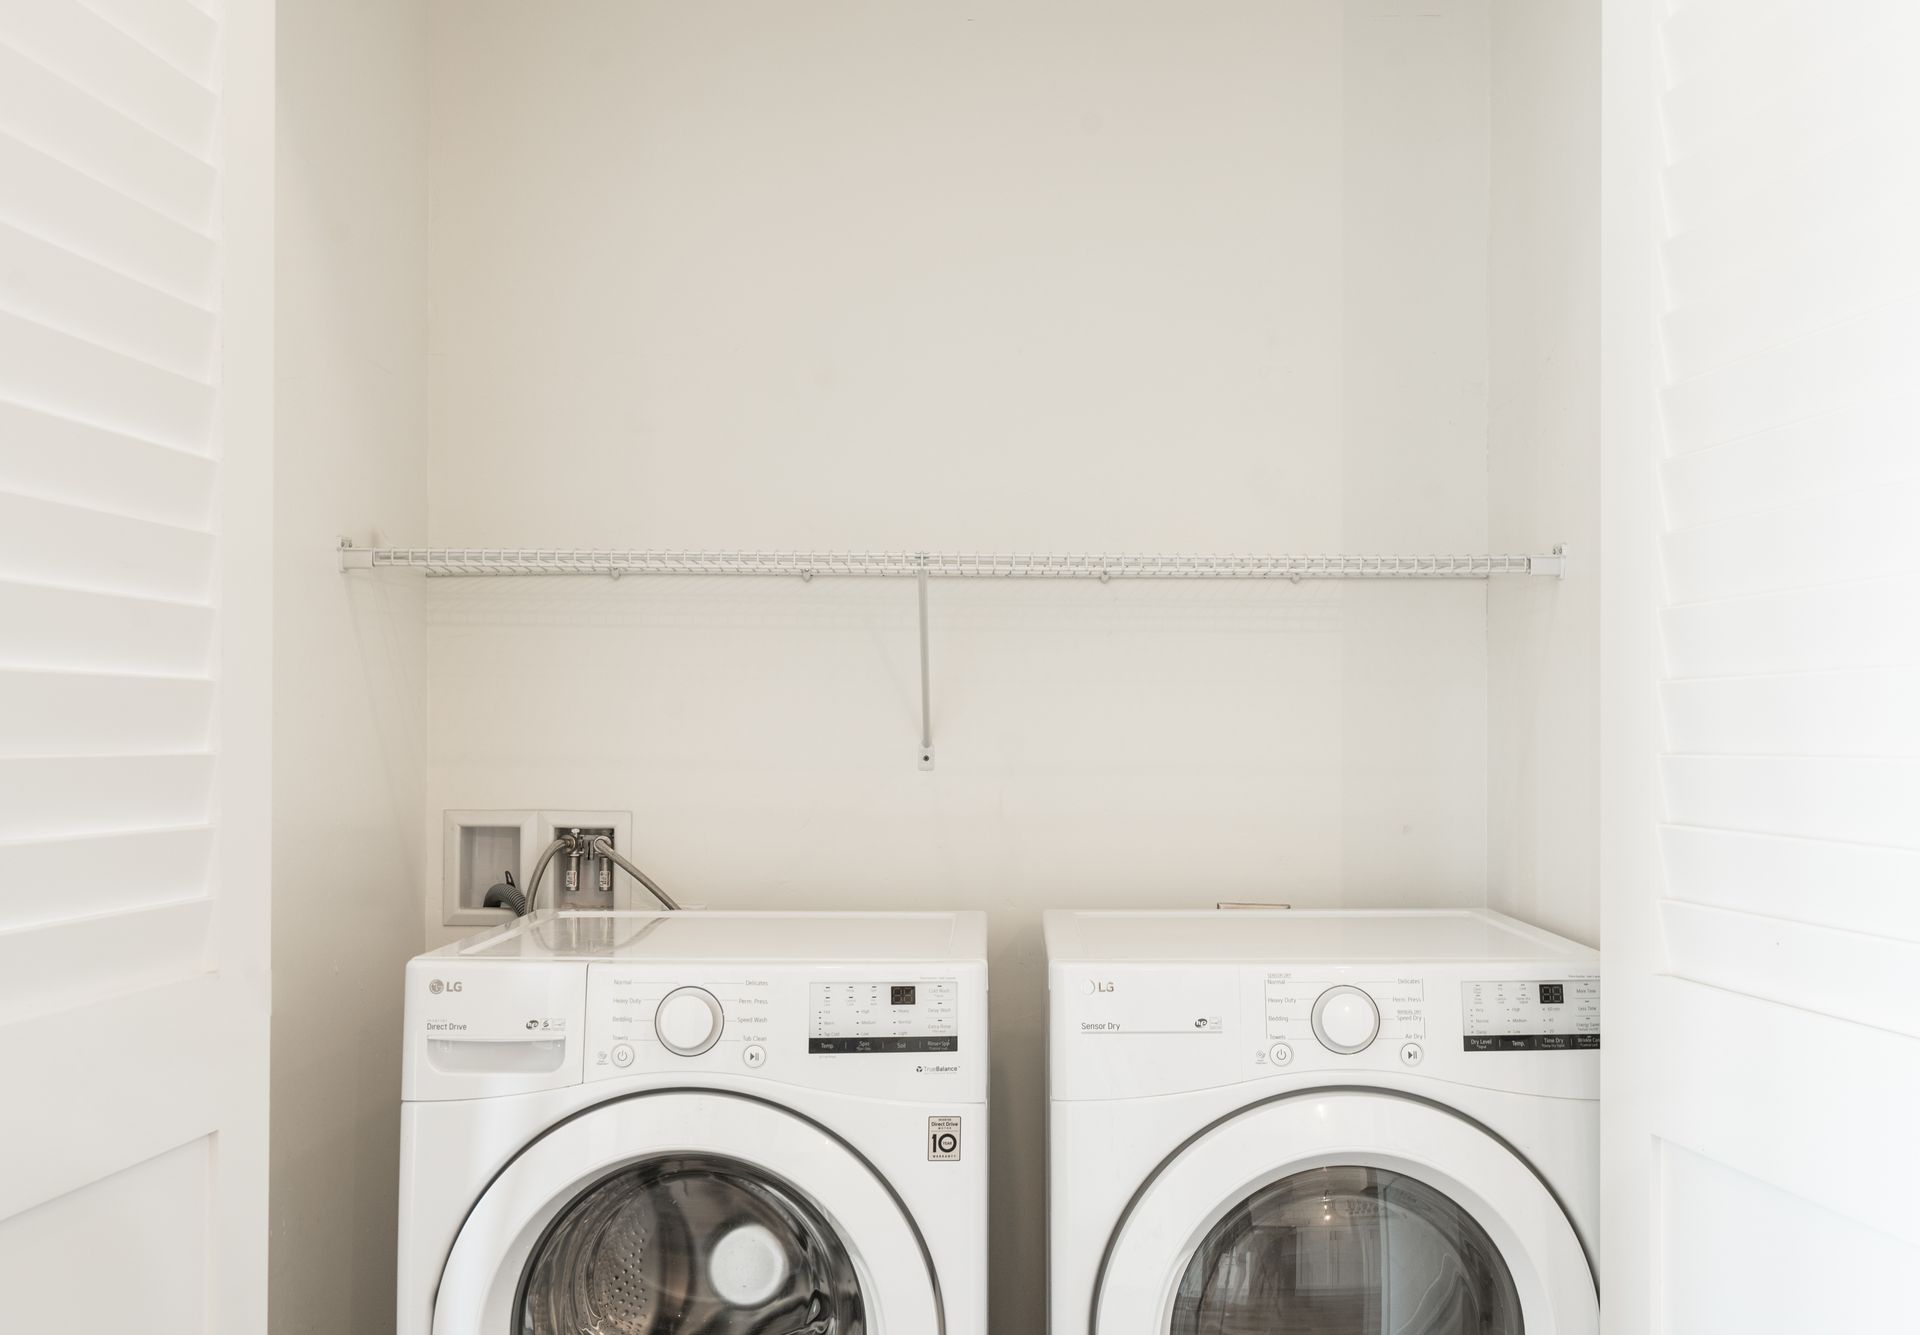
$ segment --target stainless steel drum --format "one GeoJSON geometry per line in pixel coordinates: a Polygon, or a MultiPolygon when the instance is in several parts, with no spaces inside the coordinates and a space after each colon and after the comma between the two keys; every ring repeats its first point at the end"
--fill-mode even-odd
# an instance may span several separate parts
{"type": "Polygon", "coordinates": [[[627,1167],[587,1188],[564,1208],[530,1256],[519,1299],[519,1335],[865,1335],[865,1320],[859,1285],[846,1249],[829,1223],[787,1183],[757,1167],[735,1160],[691,1155],[647,1160],[627,1167]]]}
{"type": "Polygon", "coordinates": [[[1256,1192],[1221,1219],[1192,1255],[1175,1298],[1170,1335],[1522,1335],[1521,1303],[1501,1253],[1473,1216],[1439,1191],[1411,1177],[1367,1167],[1331,1166],[1291,1175],[1256,1192]]]}

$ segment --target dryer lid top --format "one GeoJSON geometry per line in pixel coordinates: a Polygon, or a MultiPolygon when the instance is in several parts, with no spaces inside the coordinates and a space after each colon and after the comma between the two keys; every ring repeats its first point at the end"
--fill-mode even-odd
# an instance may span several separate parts
{"type": "Polygon", "coordinates": [[[874,961],[977,961],[985,958],[985,917],[978,913],[827,913],[542,911],[431,953],[471,959],[516,959],[788,961],[820,963],[874,961]]]}
{"type": "Polygon", "coordinates": [[[1595,951],[1498,914],[1480,910],[1380,911],[1207,910],[1160,912],[1050,912],[1045,916],[1049,960],[1093,962],[1356,962],[1379,961],[1438,962],[1599,961],[1595,951]]]}

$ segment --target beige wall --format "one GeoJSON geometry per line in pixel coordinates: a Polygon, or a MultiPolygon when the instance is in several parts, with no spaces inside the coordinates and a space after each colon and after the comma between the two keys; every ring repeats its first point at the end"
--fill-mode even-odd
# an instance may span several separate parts
{"type": "Polygon", "coordinates": [[[1599,0],[1493,0],[1491,385],[1489,422],[1490,540],[1495,550],[1542,550],[1553,542],[1568,542],[1574,560],[1565,583],[1508,582],[1489,588],[1489,902],[1494,907],[1591,944],[1599,943],[1598,794],[1599,692],[1599,0]]]}
{"type": "Polygon", "coordinates": [[[271,1310],[272,1335],[371,1335],[393,1329],[401,966],[422,945],[417,888],[425,877],[418,814],[424,803],[425,600],[416,581],[343,578],[327,552],[338,535],[405,541],[425,529],[425,9],[413,0],[280,0],[279,31],[275,690],[271,1310]]]}
{"type": "MultiPolygon", "coordinates": [[[[432,38],[431,539],[435,544],[1463,552],[1486,548],[1490,35],[1484,1],[1242,3],[673,5],[622,0],[438,0],[432,38]]],[[[1484,586],[935,586],[933,629],[937,770],[919,772],[912,589],[892,583],[445,581],[430,589],[426,919],[438,940],[438,822],[444,808],[602,806],[633,811],[637,854],[671,889],[710,907],[983,907],[993,915],[995,1331],[1041,1330],[1044,1106],[1039,909],[1056,905],[1199,905],[1236,897],[1323,904],[1480,904],[1487,882],[1488,629],[1484,586]]]]}

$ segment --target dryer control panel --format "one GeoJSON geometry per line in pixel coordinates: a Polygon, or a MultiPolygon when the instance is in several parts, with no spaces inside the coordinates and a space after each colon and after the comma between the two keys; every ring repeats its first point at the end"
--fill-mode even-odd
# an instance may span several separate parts
{"type": "Polygon", "coordinates": [[[1055,963],[1050,976],[1050,1039],[1054,1098],[1143,1098],[1246,1081],[1291,1077],[1314,1082],[1431,1080],[1560,1097],[1596,1096],[1601,1026],[1598,968],[1536,962],[1442,966],[1421,963],[1257,965],[1055,963]]]}
{"type": "Polygon", "coordinates": [[[1600,1048],[1601,1033],[1600,984],[1597,978],[1546,980],[1470,980],[1462,983],[1463,1047],[1466,1052],[1558,1051],[1600,1048]]]}

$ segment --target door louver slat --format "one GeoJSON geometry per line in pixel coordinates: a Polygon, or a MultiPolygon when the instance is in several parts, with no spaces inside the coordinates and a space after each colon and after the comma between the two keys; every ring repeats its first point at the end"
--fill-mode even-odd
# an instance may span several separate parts
{"type": "Polygon", "coordinates": [[[205,823],[211,816],[213,761],[209,754],[180,755],[39,757],[0,760],[0,842],[65,837],[205,823]]]}
{"type": "Polygon", "coordinates": [[[92,9],[63,0],[12,0],[0,16],[0,40],[112,109],[175,144],[185,146],[202,155],[208,152],[218,103],[212,90],[135,39],[129,32],[92,9]]]}
{"type": "Polygon", "coordinates": [[[218,250],[215,241],[202,231],[173,220],[84,171],[0,131],[0,176],[13,187],[0,195],[0,219],[29,234],[54,240],[73,253],[195,304],[211,304],[218,250]]]}
{"type": "Polygon", "coordinates": [[[212,229],[219,175],[211,163],[97,100],[4,42],[0,42],[0,130],[65,162],[176,221],[203,232],[212,229]]]}

